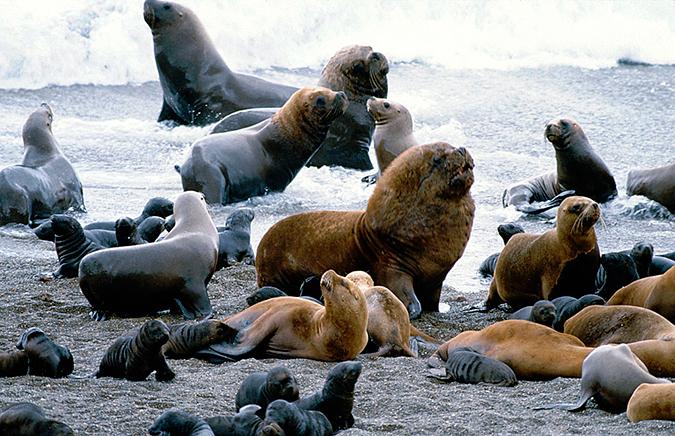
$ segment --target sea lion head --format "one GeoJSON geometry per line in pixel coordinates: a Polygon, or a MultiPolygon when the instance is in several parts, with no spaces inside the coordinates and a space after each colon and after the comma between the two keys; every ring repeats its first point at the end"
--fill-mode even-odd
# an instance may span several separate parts
{"type": "Polygon", "coordinates": [[[217,240],[218,237],[216,228],[209,214],[206,202],[203,194],[195,191],[187,191],[180,194],[176,199],[174,206],[174,212],[175,224],[169,234],[180,232],[184,229],[192,230],[197,229],[209,232],[217,240]]]}
{"type": "Polygon", "coordinates": [[[272,122],[279,124],[288,136],[297,137],[306,134],[306,126],[320,126],[327,129],[334,120],[345,112],[349,104],[347,97],[343,91],[336,92],[324,87],[304,87],[295,92],[283,106],[272,118],[272,122]]]}
{"type": "Polygon", "coordinates": [[[29,341],[34,340],[41,337],[46,337],[45,333],[39,328],[35,327],[32,327],[25,330],[21,335],[16,345],[17,349],[21,350],[25,350],[26,347],[29,341]]]}
{"type": "Polygon", "coordinates": [[[40,107],[33,112],[28,118],[23,127],[22,136],[25,145],[37,146],[41,148],[45,147],[49,150],[53,140],[52,131],[53,112],[47,103],[42,103],[40,107]]]}
{"type": "Polygon", "coordinates": [[[152,426],[148,430],[148,434],[152,436],[170,436],[173,434],[190,434],[192,430],[200,424],[201,419],[180,409],[173,408],[166,411],[156,419],[152,426]]]}
{"type": "Polygon", "coordinates": [[[361,95],[385,98],[388,92],[387,76],[389,69],[388,61],[382,53],[374,52],[370,46],[351,45],[340,49],[327,63],[323,70],[319,84],[335,90],[345,91],[351,99],[361,95]]]}
{"type": "Polygon", "coordinates": [[[147,320],[141,327],[139,333],[144,343],[149,346],[160,346],[167,342],[169,339],[170,334],[167,326],[162,320],[147,320]]]}
{"type": "Polygon", "coordinates": [[[367,100],[366,105],[368,112],[374,120],[376,126],[382,126],[392,124],[402,129],[405,135],[413,131],[413,126],[412,118],[410,112],[401,104],[382,98],[371,97],[367,100]]]}
{"type": "Polygon", "coordinates": [[[355,385],[362,371],[362,363],[357,361],[346,361],[337,364],[330,370],[324,386],[324,390],[328,390],[330,393],[347,396],[353,395],[354,391],[355,385]]]}
{"type": "Polygon", "coordinates": [[[128,217],[124,217],[119,219],[115,223],[115,231],[116,237],[118,241],[132,239],[137,230],[137,226],[135,222],[132,218],[128,217]]]}
{"type": "Polygon", "coordinates": [[[253,209],[244,207],[236,209],[228,216],[226,220],[225,225],[228,229],[250,229],[250,225],[255,216],[253,209]]]}
{"type": "Polygon", "coordinates": [[[563,150],[569,147],[571,138],[581,136],[585,139],[585,135],[582,129],[577,122],[569,118],[557,118],[548,122],[545,128],[545,138],[553,145],[556,150],[563,150]]]}
{"type": "Polygon", "coordinates": [[[297,381],[287,368],[283,367],[275,367],[268,372],[266,386],[267,391],[273,398],[282,399],[289,401],[296,401],[299,397],[299,391],[297,381]]]}
{"type": "Polygon", "coordinates": [[[54,235],[63,236],[73,235],[74,234],[83,231],[81,226],[79,222],[74,218],[66,215],[60,214],[56,214],[51,216],[51,222],[54,235]]]}
{"type": "Polygon", "coordinates": [[[173,202],[167,198],[161,197],[153,197],[148,201],[144,207],[143,212],[144,216],[156,216],[164,218],[173,214],[173,202]]]}
{"type": "Polygon", "coordinates": [[[516,234],[520,233],[524,233],[524,229],[520,225],[513,223],[500,224],[497,229],[500,236],[503,240],[505,245],[511,237],[516,234]]]}
{"type": "Polygon", "coordinates": [[[589,198],[581,196],[573,196],[565,199],[559,207],[556,220],[556,227],[566,235],[569,235],[573,239],[576,237],[582,237],[590,232],[593,233],[593,239],[595,244],[594,232],[592,232],[593,227],[600,217],[600,209],[597,203],[589,198]]]}
{"type": "Polygon", "coordinates": [[[638,242],[633,246],[631,250],[630,255],[637,263],[642,264],[646,264],[651,263],[654,254],[653,245],[649,243],[645,242],[638,242]]]}
{"type": "Polygon", "coordinates": [[[194,13],[186,7],[174,2],[158,0],[146,0],[144,3],[144,12],[143,16],[145,21],[153,32],[158,31],[169,26],[178,26],[194,17],[194,13]]]}
{"type": "Polygon", "coordinates": [[[345,277],[355,283],[362,291],[364,291],[374,286],[374,282],[371,276],[367,273],[363,271],[354,271],[350,273],[345,277]]]}
{"type": "MultiPolygon", "coordinates": [[[[345,277],[340,276],[334,270],[328,270],[322,276],[320,282],[321,291],[323,298],[327,314],[338,324],[342,324],[347,319],[352,329],[362,325],[365,332],[368,316],[366,300],[364,294],[355,283],[345,277]]],[[[363,348],[367,342],[367,334],[363,334],[364,339],[363,348]]]]}
{"type": "Polygon", "coordinates": [[[550,301],[546,300],[540,300],[535,303],[532,308],[532,318],[537,320],[538,323],[551,327],[556,318],[556,307],[550,301]]]}

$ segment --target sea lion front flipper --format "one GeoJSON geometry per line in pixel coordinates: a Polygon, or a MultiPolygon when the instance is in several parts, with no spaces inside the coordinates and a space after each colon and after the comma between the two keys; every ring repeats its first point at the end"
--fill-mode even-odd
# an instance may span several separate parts
{"type": "Polygon", "coordinates": [[[166,122],[164,121],[173,122],[179,124],[186,124],[182,118],[176,114],[174,110],[170,107],[164,99],[163,101],[162,107],[158,117],[157,122],[166,122]]]}
{"type": "Polygon", "coordinates": [[[538,214],[559,206],[563,200],[571,196],[575,195],[575,190],[567,190],[557,195],[553,198],[547,201],[535,203],[527,204],[522,204],[516,205],[516,209],[522,212],[530,214],[538,214]]]}

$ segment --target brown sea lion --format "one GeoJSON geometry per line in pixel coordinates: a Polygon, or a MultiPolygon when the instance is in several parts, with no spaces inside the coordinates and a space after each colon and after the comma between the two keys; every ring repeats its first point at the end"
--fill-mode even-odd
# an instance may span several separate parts
{"type": "Polygon", "coordinates": [[[524,233],[513,235],[502,251],[497,262],[494,278],[491,283],[485,307],[489,309],[496,307],[504,301],[515,308],[531,305],[542,299],[550,300],[557,296],[555,291],[563,269],[577,257],[594,251],[597,246],[594,225],[601,215],[597,203],[586,197],[573,196],[564,200],[557,211],[556,227],[540,235],[524,233]]]}
{"type": "Polygon", "coordinates": [[[321,286],[325,306],[304,299],[292,297],[279,297],[263,301],[223,320],[233,331],[230,338],[210,346],[206,352],[221,356],[223,360],[237,360],[249,357],[304,358],[326,361],[339,361],[353,359],[363,350],[368,340],[367,332],[368,314],[365,299],[359,288],[351,281],[330,270],[324,273],[321,280],[321,286]]]}
{"type": "Polygon", "coordinates": [[[469,191],[473,181],[473,160],[466,149],[453,147],[443,142],[412,147],[405,151],[390,165],[377,184],[365,211],[323,211],[295,214],[274,224],[263,237],[257,249],[256,264],[258,286],[272,286],[294,294],[307,277],[320,275],[325,270],[333,268],[342,275],[357,270],[369,272],[375,282],[389,289],[403,302],[411,318],[417,318],[423,310],[437,312],[443,280],[463,253],[471,232],[475,207],[469,191]]]}
{"type": "Polygon", "coordinates": [[[627,416],[632,423],[646,420],[666,420],[675,421],[675,384],[659,384],[643,383],[637,387],[630,399],[627,406],[627,416]]]}
{"type": "Polygon", "coordinates": [[[667,208],[671,213],[675,214],[675,162],[657,168],[642,170],[630,170],[627,177],[627,193],[629,196],[634,195],[642,195],[661,204],[667,208]]]}
{"type": "Polygon", "coordinates": [[[218,252],[218,234],[209,214],[203,196],[195,192],[186,192],[179,195],[175,203],[176,225],[162,241],[149,244],[100,250],[85,256],[80,263],[79,272],[80,288],[92,307],[91,318],[98,320],[106,319],[109,312],[125,315],[137,315],[178,308],[186,319],[203,318],[211,315],[211,306],[206,287],[216,269],[218,252]]]}
{"type": "Polygon", "coordinates": [[[675,268],[671,268],[661,275],[643,278],[632,283],[618,290],[607,302],[608,305],[629,305],[643,307],[658,313],[667,319],[672,323],[675,323],[675,268]]]}
{"type": "Polygon", "coordinates": [[[273,192],[282,192],[321,145],[331,125],[347,108],[349,104],[344,92],[335,92],[323,87],[299,89],[273,117],[251,128],[206,136],[193,143],[187,160],[178,169],[181,175],[183,189],[202,192],[209,204],[226,204],[273,192]]]}
{"type": "Polygon", "coordinates": [[[4,168],[0,172],[0,225],[11,223],[21,223],[36,226],[55,213],[62,213],[70,209],[85,212],[82,185],[70,161],[63,155],[52,132],[53,111],[45,102],[31,114],[23,127],[24,156],[21,163],[4,168]]]}
{"type": "Polygon", "coordinates": [[[67,425],[58,421],[46,418],[43,410],[35,404],[24,402],[9,405],[0,411],[0,434],[10,436],[71,436],[75,435],[74,431],[67,425]]]}
{"type": "Polygon", "coordinates": [[[277,107],[283,105],[297,88],[274,83],[255,77],[231,71],[221,57],[196,14],[188,8],[173,2],[157,0],[145,0],[144,5],[144,20],[150,28],[153,38],[155,59],[163,94],[163,105],[157,121],[170,121],[185,125],[204,125],[212,123],[237,110],[256,107],[277,107]]]}
{"type": "Polygon", "coordinates": [[[675,341],[675,326],[669,321],[654,311],[640,307],[624,305],[609,305],[605,306],[589,306],[567,320],[564,325],[564,332],[579,338],[585,345],[595,347],[601,345],[613,343],[629,343],[652,339],[675,341]]]}

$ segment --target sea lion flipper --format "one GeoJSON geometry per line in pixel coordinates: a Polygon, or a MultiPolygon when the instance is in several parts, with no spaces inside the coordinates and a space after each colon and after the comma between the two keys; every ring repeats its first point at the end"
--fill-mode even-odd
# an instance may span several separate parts
{"type": "Polygon", "coordinates": [[[178,124],[186,124],[175,112],[171,107],[171,106],[167,104],[166,100],[163,100],[162,108],[158,117],[157,122],[163,122],[167,121],[170,122],[174,122],[178,124]]]}
{"type": "Polygon", "coordinates": [[[559,206],[563,200],[571,196],[575,195],[575,190],[568,190],[560,193],[550,200],[534,204],[522,204],[516,205],[516,209],[522,212],[530,214],[538,214],[559,206]]]}
{"type": "Polygon", "coordinates": [[[558,409],[565,410],[573,412],[580,411],[584,409],[588,401],[594,394],[590,391],[585,391],[587,392],[582,392],[582,396],[577,403],[565,403],[553,404],[542,406],[536,407],[532,410],[541,410],[558,409]]]}
{"type": "Polygon", "coordinates": [[[379,173],[375,173],[361,178],[361,182],[366,184],[366,186],[369,186],[376,183],[379,177],[379,173]]]}

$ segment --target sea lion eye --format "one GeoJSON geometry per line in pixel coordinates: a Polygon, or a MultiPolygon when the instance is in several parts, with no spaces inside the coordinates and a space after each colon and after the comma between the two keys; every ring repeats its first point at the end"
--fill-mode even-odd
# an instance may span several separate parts
{"type": "Polygon", "coordinates": [[[569,208],[569,211],[573,213],[577,213],[580,209],[581,205],[579,204],[575,204],[569,208]]]}
{"type": "Polygon", "coordinates": [[[365,69],[364,63],[362,60],[358,60],[360,61],[355,62],[352,67],[354,72],[363,72],[365,69]]]}
{"type": "Polygon", "coordinates": [[[326,103],[326,100],[324,96],[319,96],[316,100],[316,106],[319,107],[325,107],[326,103]]]}
{"type": "Polygon", "coordinates": [[[433,167],[439,167],[442,163],[442,158],[438,156],[434,156],[432,161],[433,167]]]}
{"type": "Polygon", "coordinates": [[[391,105],[389,104],[391,103],[386,102],[385,101],[383,105],[385,109],[389,109],[391,105]]]}

